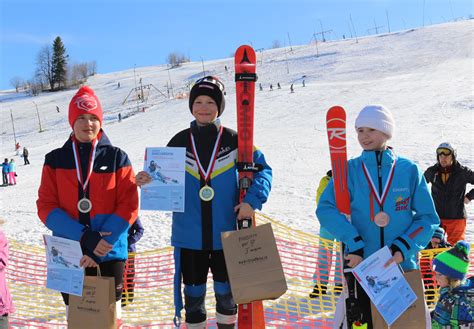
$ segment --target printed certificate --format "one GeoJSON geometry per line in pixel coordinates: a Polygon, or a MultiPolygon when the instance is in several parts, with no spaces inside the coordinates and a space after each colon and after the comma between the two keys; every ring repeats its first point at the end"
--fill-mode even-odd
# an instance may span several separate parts
{"type": "Polygon", "coordinates": [[[185,155],[186,149],[182,147],[158,147],[154,148],[146,148],[145,157],[144,169],[152,178],[152,182],[141,187],[140,208],[143,210],[155,210],[179,212],[184,212],[185,190],[185,155]]]}
{"type": "Polygon", "coordinates": [[[353,273],[375,306],[389,326],[393,324],[400,315],[401,315],[416,301],[417,297],[406,280],[397,264],[393,263],[384,269],[384,265],[392,256],[387,246],[386,246],[370,256],[353,269],[353,273]]]}
{"type": "Polygon", "coordinates": [[[84,276],[84,269],[79,264],[83,254],[79,242],[55,236],[43,235],[46,251],[47,273],[47,278],[46,287],[55,290],[65,293],[82,296],[84,276]]]}

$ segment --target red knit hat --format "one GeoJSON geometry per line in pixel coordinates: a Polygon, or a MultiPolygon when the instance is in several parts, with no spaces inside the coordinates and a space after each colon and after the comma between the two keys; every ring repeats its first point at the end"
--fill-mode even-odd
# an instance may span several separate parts
{"type": "Polygon", "coordinates": [[[98,117],[102,127],[103,113],[101,105],[98,98],[90,87],[86,86],[82,86],[78,91],[73,97],[69,105],[69,122],[72,128],[74,125],[74,123],[78,116],[85,114],[92,114],[98,117]]]}

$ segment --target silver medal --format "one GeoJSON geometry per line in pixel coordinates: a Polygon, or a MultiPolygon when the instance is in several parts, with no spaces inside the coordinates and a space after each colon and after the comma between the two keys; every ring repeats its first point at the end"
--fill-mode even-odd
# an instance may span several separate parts
{"type": "Polygon", "coordinates": [[[78,201],[77,206],[78,210],[82,213],[87,213],[91,211],[92,207],[92,202],[88,199],[84,197],[78,201]]]}

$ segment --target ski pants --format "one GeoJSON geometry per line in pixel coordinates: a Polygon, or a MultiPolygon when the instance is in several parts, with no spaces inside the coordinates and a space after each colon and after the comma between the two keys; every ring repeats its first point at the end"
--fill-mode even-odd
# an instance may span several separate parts
{"type": "Polygon", "coordinates": [[[11,185],[15,185],[16,183],[16,178],[15,174],[16,174],[15,172],[11,172],[7,175],[9,175],[9,182],[11,185]]]}
{"type": "Polygon", "coordinates": [[[10,175],[6,172],[2,172],[3,184],[4,185],[8,185],[8,175],[10,175]]]}
{"type": "Polygon", "coordinates": [[[207,317],[205,306],[206,283],[209,270],[210,268],[213,276],[216,303],[216,322],[222,324],[231,324],[236,322],[237,307],[232,297],[224,256],[222,250],[192,250],[183,248],[181,251],[181,267],[183,276],[185,301],[186,322],[190,324],[204,323],[207,317]]]}

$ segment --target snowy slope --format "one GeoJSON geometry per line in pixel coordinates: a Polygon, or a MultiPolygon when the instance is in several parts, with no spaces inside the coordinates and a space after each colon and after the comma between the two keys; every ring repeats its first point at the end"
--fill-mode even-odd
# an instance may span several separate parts
{"type": "MultiPolygon", "coordinates": [[[[293,52],[282,48],[258,53],[258,76],[264,90],[256,93],[255,144],[262,149],[274,171],[274,184],[270,198],[262,211],[296,229],[317,233],[319,228],[315,215],[315,190],[320,179],[330,166],[324,126],[325,111],[334,104],[343,105],[348,112],[348,126],[352,127],[358,111],[367,103],[383,103],[392,110],[397,124],[395,134],[391,144],[398,153],[414,160],[424,169],[435,162],[435,148],[441,141],[451,141],[457,146],[460,162],[474,169],[473,148],[474,144],[473,69],[473,51],[474,21],[470,20],[366,38],[318,44],[318,58],[315,45],[293,47],[293,52]],[[291,94],[288,87],[294,82],[295,93],[291,94]],[[281,91],[275,87],[278,81],[282,86],[281,91]],[[303,75],[306,85],[304,89],[301,84],[303,75]],[[271,82],[275,90],[268,90],[271,82]]],[[[18,164],[18,186],[0,188],[0,217],[8,220],[3,228],[9,238],[36,244],[41,243],[40,232],[48,232],[37,217],[35,204],[44,155],[65,142],[70,131],[67,116],[67,106],[75,90],[54,93],[46,93],[34,98],[18,96],[7,91],[0,92],[2,157],[15,158],[18,164]],[[22,158],[14,156],[12,126],[10,120],[10,108],[14,116],[17,138],[22,146],[29,147],[31,166],[22,166],[22,158]],[[38,134],[38,120],[33,102],[37,103],[44,132],[38,134]],[[56,105],[60,106],[61,112],[56,113],[56,105]]],[[[202,75],[202,63],[187,63],[181,67],[168,71],[165,66],[146,67],[119,72],[94,76],[87,82],[98,94],[105,112],[104,128],[113,143],[128,152],[136,172],[142,169],[144,149],[148,146],[164,146],[175,133],[187,127],[192,119],[186,99],[167,99],[152,88],[146,112],[135,113],[137,106],[135,101],[122,103],[136,83],[150,84],[164,92],[170,79],[175,93],[185,90],[190,83],[202,75]],[[124,115],[136,114],[118,123],[117,113],[124,115]]],[[[142,211],[141,217],[145,227],[145,235],[138,247],[140,251],[170,245],[170,213],[142,211]]],[[[232,58],[203,63],[207,72],[221,77],[227,87],[226,108],[222,118],[225,125],[236,129],[235,94],[232,69],[226,72],[224,67],[233,68],[232,58]]],[[[356,156],[362,151],[356,140],[355,132],[349,130],[348,145],[350,156],[356,156]]],[[[474,242],[474,205],[468,206],[469,216],[468,229],[470,243],[474,242]]]]}

